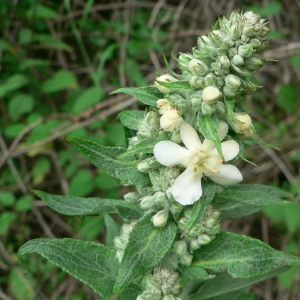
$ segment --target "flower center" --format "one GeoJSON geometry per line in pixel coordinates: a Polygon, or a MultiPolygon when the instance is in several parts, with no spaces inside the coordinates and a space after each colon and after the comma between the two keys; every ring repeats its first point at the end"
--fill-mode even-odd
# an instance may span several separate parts
{"type": "Polygon", "coordinates": [[[203,167],[208,170],[215,173],[218,173],[219,171],[216,167],[222,163],[222,161],[219,157],[215,156],[209,157],[206,152],[201,149],[196,149],[198,150],[195,150],[192,156],[190,163],[191,166],[194,167],[194,171],[197,172],[199,167],[203,167]]]}

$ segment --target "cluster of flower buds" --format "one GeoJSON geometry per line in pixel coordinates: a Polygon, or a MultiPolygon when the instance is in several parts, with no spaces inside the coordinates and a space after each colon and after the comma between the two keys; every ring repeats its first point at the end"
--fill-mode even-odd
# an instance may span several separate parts
{"type": "Polygon", "coordinates": [[[162,115],[160,119],[160,125],[163,130],[169,132],[167,131],[172,131],[177,130],[179,126],[182,119],[179,115],[178,110],[177,108],[171,106],[170,102],[166,99],[160,99],[157,101],[157,105],[159,109],[159,113],[162,115]]]}
{"type": "Polygon", "coordinates": [[[139,296],[138,294],[137,300],[182,300],[177,296],[181,293],[182,287],[179,281],[179,274],[173,271],[166,268],[160,269],[162,268],[155,268],[152,274],[146,275],[143,281],[144,286],[144,290],[139,296]]]}
{"type": "Polygon", "coordinates": [[[122,226],[121,231],[121,235],[114,238],[114,244],[117,250],[116,253],[116,255],[119,261],[121,261],[123,257],[124,251],[128,243],[129,236],[133,228],[134,224],[135,223],[129,224],[124,223],[122,226]]]}
{"type": "Polygon", "coordinates": [[[184,216],[180,218],[178,222],[179,228],[184,238],[174,243],[174,252],[179,256],[179,260],[181,264],[188,266],[191,264],[193,258],[192,251],[199,249],[202,245],[206,245],[210,243],[216,236],[220,232],[221,228],[220,221],[220,211],[216,210],[211,206],[209,206],[200,222],[193,227],[190,231],[187,231],[187,226],[189,218],[190,220],[192,209],[190,208],[185,208],[183,212],[184,216]]]}
{"type": "Polygon", "coordinates": [[[248,114],[244,113],[235,113],[231,122],[232,128],[238,133],[244,137],[248,137],[253,135],[253,132],[252,127],[253,127],[251,118],[248,114]]]}

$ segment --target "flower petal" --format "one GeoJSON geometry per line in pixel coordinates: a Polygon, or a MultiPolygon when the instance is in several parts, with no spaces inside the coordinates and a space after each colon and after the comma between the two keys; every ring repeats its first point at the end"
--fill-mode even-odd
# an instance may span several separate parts
{"type": "Polygon", "coordinates": [[[174,166],[180,164],[185,165],[183,166],[188,166],[190,161],[190,155],[188,150],[171,141],[159,141],[154,147],[154,155],[157,161],[163,165],[168,166],[174,166]]]}
{"type": "Polygon", "coordinates": [[[217,167],[219,171],[220,172],[216,173],[206,170],[204,172],[205,175],[215,182],[221,185],[233,185],[238,183],[243,180],[242,174],[241,173],[238,169],[238,168],[232,165],[228,164],[223,164],[217,167]]]}
{"type": "MultiPolygon", "coordinates": [[[[239,151],[239,146],[237,142],[233,140],[229,140],[221,143],[222,151],[225,161],[228,161],[232,159],[238,155],[239,151]]],[[[218,152],[216,148],[214,148],[210,153],[210,155],[218,155],[218,152]]]]}
{"type": "Polygon", "coordinates": [[[189,150],[193,150],[196,148],[201,148],[202,144],[199,137],[197,132],[195,130],[190,124],[183,122],[180,126],[180,132],[181,138],[184,144],[189,150]]]}
{"type": "Polygon", "coordinates": [[[218,127],[217,132],[218,130],[218,134],[221,140],[222,141],[226,136],[228,132],[228,129],[229,127],[227,123],[223,121],[220,121],[218,127]]]}
{"type": "Polygon", "coordinates": [[[201,184],[202,172],[195,172],[193,168],[194,167],[188,167],[182,174],[177,177],[174,183],[171,188],[171,192],[173,196],[176,201],[183,205],[190,205],[197,201],[201,197],[202,193],[202,188],[201,184]]]}

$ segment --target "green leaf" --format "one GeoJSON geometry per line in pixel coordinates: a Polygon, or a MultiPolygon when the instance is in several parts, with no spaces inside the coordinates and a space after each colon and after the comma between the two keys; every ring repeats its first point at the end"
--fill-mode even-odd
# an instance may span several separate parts
{"type": "Polygon", "coordinates": [[[140,122],[144,119],[145,113],[144,111],[138,110],[126,110],[119,113],[118,116],[123,126],[133,130],[138,130],[138,126],[140,122]]]}
{"type": "Polygon", "coordinates": [[[109,246],[114,246],[114,239],[115,237],[120,235],[120,226],[110,215],[106,214],[105,213],[104,218],[106,230],[106,245],[109,246]]]}
{"type": "Polygon", "coordinates": [[[27,12],[27,17],[32,18],[40,18],[44,19],[45,18],[52,19],[56,19],[60,16],[59,15],[57,12],[50,8],[41,4],[39,4],[31,7],[27,12]]]}
{"type": "Polygon", "coordinates": [[[295,56],[291,56],[290,59],[290,63],[294,66],[298,68],[300,68],[300,55],[293,55],[295,56]]]}
{"type": "Polygon", "coordinates": [[[38,59],[24,59],[20,65],[20,69],[23,71],[29,68],[34,67],[46,66],[49,65],[49,61],[48,60],[38,59]]]}
{"type": "Polygon", "coordinates": [[[168,88],[173,89],[191,89],[191,87],[188,81],[181,81],[165,82],[156,80],[156,82],[157,82],[161,85],[168,88]]]}
{"type": "Polygon", "coordinates": [[[69,88],[74,89],[78,87],[76,76],[72,73],[67,71],[62,70],[57,72],[56,72],[54,76],[46,80],[42,83],[42,88],[43,92],[48,93],[58,92],[69,88]]]}
{"type": "Polygon", "coordinates": [[[122,200],[109,199],[91,198],[85,198],[70,196],[53,195],[42,191],[36,190],[31,190],[32,193],[36,195],[44,201],[53,209],[62,214],[73,216],[82,216],[99,214],[112,213],[119,213],[123,217],[125,221],[129,221],[129,222],[133,219],[138,219],[140,216],[140,209],[138,205],[133,205],[126,202],[122,200]]]}
{"type": "Polygon", "coordinates": [[[153,269],[164,256],[171,246],[175,237],[177,230],[177,226],[173,223],[169,223],[163,228],[155,228],[151,221],[151,216],[147,215],[137,221],[129,237],[128,245],[125,249],[123,258],[120,264],[118,276],[114,288],[115,299],[129,284],[133,279],[140,275],[142,275],[153,269]]]}
{"type": "Polygon", "coordinates": [[[132,159],[122,160],[118,160],[117,156],[119,156],[127,150],[125,148],[113,147],[105,147],[89,141],[69,137],[65,139],[79,150],[83,155],[97,167],[102,169],[111,175],[115,177],[120,179],[128,184],[139,185],[146,185],[150,183],[150,180],[148,175],[137,170],[136,164],[132,159]]]}
{"type": "Polygon", "coordinates": [[[224,294],[214,297],[207,299],[208,300],[245,300],[254,300],[256,296],[255,294],[251,293],[246,293],[245,289],[241,289],[243,290],[234,291],[224,294]]]}
{"type": "Polygon", "coordinates": [[[224,160],[224,157],[222,151],[221,145],[221,141],[218,135],[217,131],[219,123],[218,118],[214,115],[202,115],[200,116],[199,117],[199,127],[201,132],[204,136],[206,139],[210,140],[214,143],[221,158],[224,160]]]}
{"type": "MultiPolygon", "coordinates": [[[[217,296],[222,295],[244,288],[249,287],[256,283],[263,281],[280,273],[288,269],[288,267],[275,267],[272,271],[265,274],[261,276],[257,276],[249,278],[233,278],[227,273],[221,273],[217,275],[214,279],[209,280],[201,284],[200,288],[194,293],[187,298],[187,300],[199,300],[210,299],[217,296]]],[[[226,300],[232,298],[225,298],[226,300]]]]}
{"type": "Polygon", "coordinates": [[[0,202],[1,206],[4,205],[2,206],[10,207],[14,205],[16,201],[16,198],[14,194],[10,192],[6,191],[0,191],[0,202]]]}
{"type": "Polygon", "coordinates": [[[154,147],[159,141],[167,140],[168,135],[167,132],[163,132],[156,138],[148,138],[150,139],[142,140],[141,142],[134,146],[129,150],[120,155],[119,158],[122,158],[131,157],[136,154],[141,153],[153,153],[154,147]]]}
{"type": "Polygon", "coordinates": [[[87,109],[91,107],[97,103],[100,102],[101,98],[103,95],[103,90],[99,87],[96,86],[85,89],[77,98],[71,108],[71,112],[76,115],[87,109]]]}
{"type": "Polygon", "coordinates": [[[233,112],[234,104],[234,100],[228,99],[225,97],[224,96],[224,101],[226,109],[227,117],[230,119],[228,120],[233,120],[233,112]]]}
{"type": "Polygon", "coordinates": [[[18,200],[15,208],[17,209],[15,210],[21,212],[30,210],[32,206],[33,200],[33,199],[32,195],[25,195],[21,197],[18,200]]]}
{"type": "Polygon", "coordinates": [[[80,197],[84,197],[89,195],[94,189],[95,185],[92,174],[89,170],[83,169],[84,170],[79,170],[77,174],[73,177],[70,183],[70,187],[69,194],[72,195],[80,197]]]}
{"type": "Polygon", "coordinates": [[[227,272],[234,278],[248,278],[256,276],[261,276],[279,268],[284,266],[291,267],[300,265],[300,258],[287,254],[283,253],[272,248],[259,240],[248,237],[240,234],[236,234],[229,232],[221,232],[214,241],[207,245],[202,247],[194,252],[194,256],[193,265],[209,270],[209,272],[214,273],[227,272]]]}
{"type": "Polygon", "coordinates": [[[22,130],[26,127],[26,124],[21,123],[18,123],[10,125],[5,128],[4,133],[7,137],[13,138],[19,135],[22,130]]]}
{"type": "Polygon", "coordinates": [[[292,84],[282,84],[280,88],[280,90],[277,96],[277,100],[280,106],[285,110],[290,113],[294,113],[297,111],[298,103],[298,94],[296,85],[291,83],[292,84]]]}
{"type": "MultiPolygon", "coordinates": [[[[39,34],[35,33],[34,38],[35,41],[41,44],[42,47],[43,45],[43,48],[57,49],[66,51],[71,52],[72,50],[72,49],[68,44],[63,41],[52,36],[48,34],[39,34]]],[[[61,71],[64,72],[66,71],[61,71]]]]}
{"type": "Polygon", "coordinates": [[[23,93],[21,93],[14,95],[15,96],[10,99],[8,106],[8,112],[12,120],[15,121],[19,119],[19,117],[31,111],[34,105],[34,99],[31,95],[23,93]]]}
{"type": "Polygon", "coordinates": [[[112,290],[114,285],[118,267],[118,263],[114,251],[99,243],[89,242],[69,238],[61,239],[52,239],[42,238],[29,241],[20,248],[18,252],[18,257],[21,264],[23,264],[23,255],[30,253],[38,253],[74,277],[88,285],[97,293],[107,300],[111,298],[112,290]]]}
{"type": "Polygon", "coordinates": [[[164,94],[159,91],[156,87],[151,86],[149,87],[144,87],[134,88],[130,87],[122,88],[116,90],[110,93],[113,94],[118,93],[122,93],[129,94],[135,97],[143,103],[147,105],[154,106],[156,107],[156,101],[164,97],[164,94]]]}
{"type": "Polygon", "coordinates": [[[184,266],[180,264],[179,265],[179,269],[182,274],[190,279],[195,279],[203,281],[205,280],[212,279],[212,277],[215,276],[210,274],[203,268],[199,268],[201,267],[191,265],[189,266],[184,266]]]}
{"type": "Polygon", "coordinates": [[[21,74],[15,74],[7,79],[6,82],[0,85],[0,97],[3,97],[8,93],[12,91],[14,91],[26,85],[27,85],[28,81],[27,77],[25,75],[21,74]]]}
{"type": "Polygon", "coordinates": [[[272,1],[268,3],[261,9],[259,13],[262,17],[267,17],[272,16],[281,12],[282,8],[282,4],[280,2],[274,1],[272,1]]]}
{"type": "Polygon", "coordinates": [[[191,215],[186,225],[186,232],[188,233],[195,225],[199,223],[203,216],[207,208],[210,204],[214,197],[216,190],[216,184],[209,180],[205,180],[207,181],[202,181],[202,185],[203,193],[199,201],[197,201],[194,205],[192,210],[191,215]]]}
{"type": "Polygon", "coordinates": [[[2,212],[0,215],[0,236],[3,235],[5,236],[7,233],[11,224],[16,221],[17,215],[15,213],[11,212],[2,212]]]}

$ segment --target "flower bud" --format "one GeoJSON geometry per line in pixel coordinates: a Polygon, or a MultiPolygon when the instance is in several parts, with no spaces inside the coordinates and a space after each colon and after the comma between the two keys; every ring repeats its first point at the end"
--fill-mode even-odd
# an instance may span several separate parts
{"type": "Polygon", "coordinates": [[[156,101],[157,105],[157,106],[159,109],[159,113],[162,114],[163,114],[171,108],[170,102],[166,99],[160,99],[156,101]]]}
{"type": "Polygon", "coordinates": [[[242,45],[238,47],[238,54],[243,57],[246,58],[250,58],[248,57],[252,56],[253,52],[254,52],[253,47],[249,44],[244,44],[246,45],[242,45]]]}
{"type": "Polygon", "coordinates": [[[180,134],[180,130],[176,130],[172,132],[171,136],[171,140],[176,143],[179,144],[182,142],[181,136],[180,134]]]}
{"type": "Polygon", "coordinates": [[[231,47],[233,48],[230,48],[228,52],[230,58],[231,56],[231,58],[234,57],[236,55],[237,55],[238,52],[236,47],[231,47]]]}
{"type": "Polygon", "coordinates": [[[177,283],[173,284],[173,285],[171,289],[171,293],[174,295],[177,295],[181,293],[182,289],[182,285],[180,283],[177,283]]]}
{"type": "Polygon", "coordinates": [[[250,24],[248,24],[244,26],[243,30],[243,34],[247,36],[251,36],[254,32],[254,26],[250,24]]]}
{"type": "Polygon", "coordinates": [[[210,243],[211,239],[210,236],[204,233],[198,236],[198,243],[201,245],[205,245],[209,243],[210,243]]]}
{"type": "Polygon", "coordinates": [[[259,22],[261,18],[259,15],[255,14],[251,11],[248,11],[243,14],[243,15],[247,23],[251,24],[255,24],[259,22]]]}
{"type": "Polygon", "coordinates": [[[214,86],[216,83],[216,76],[212,73],[207,74],[204,78],[204,81],[205,85],[210,86],[214,86]]]}
{"type": "Polygon", "coordinates": [[[164,295],[162,299],[163,300],[176,300],[176,297],[170,294],[166,294],[168,295],[164,295]]]}
{"type": "Polygon", "coordinates": [[[134,226],[133,222],[132,224],[130,224],[124,223],[121,228],[121,235],[129,236],[129,235],[132,230],[134,226]]]}
{"type": "Polygon", "coordinates": [[[182,240],[178,241],[176,241],[173,245],[174,251],[176,254],[181,255],[185,254],[187,251],[187,246],[186,241],[182,240]]]}
{"type": "Polygon", "coordinates": [[[230,74],[225,77],[225,82],[226,86],[227,86],[232,89],[238,89],[241,85],[241,81],[237,76],[230,74]]]}
{"type": "Polygon", "coordinates": [[[180,256],[180,262],[182,265],[189,266],[191,265],[193,257],[193,255],[189,253],[185,253],[184,255],[180,256]]]}
{"type": "Polygon", "coordinates": [[[260,32],[260,36],[262,37],[265,37],[270,31],[270,29],[269,28],[265,26],[265,28],[264,26],[260,32]]]}
{"type": "Polygon", "coordinates": [[[237,66],[240,66],[244,64],[244,58],[241,56],[237,54],[238,55],[234,55],[232,59],[232,63],[237,66]]]}
{"type": "Polygon", "coordinates": [[[183,231],[185,230],[188,220],[188,218],[184,217],[183,217],[179,219],[178,224],[179,229],[183,231]]]}
{"type": "Polygon", "coordinates": [[[168,179],[174,179],[178,177],[180,172],[180,171],[179,167],[175,166],[171,166],[173,167],[166,167],[165,170],[165,174],[168,179]]]}
{"type": "Polygon", "coordinates": [[[166,83],[170,83],[173,82],[178,81],[177,79],[172,76],[168,74],[164,74],[166,75],[162,75],[157,78],[156,77],[155,83],[156,87],[163,93],[167,94],[172,92],[172,89],[166,87],[160,84],[158,81],[166,83]]]}
{"type": "Polygon", "coordinates": [[[152,128],[159,129],[159,116],[157,112],[155,111],[151,111],[147,113],[145,117],[145,121],[148,126],[152,128]]]}
{"type": "Polygon", "coordinates": [[[217,223],[217,221],[213,218],[209,217],[211,218],[208,218],[205,222],[205,226],[210,228],[214,227],[217,223]]]}
{"type": "Polygon", "coordinates": [[[259,47],[261,45],[261,41],[260,40],[256,38],[252,38],[252,40],[251,38],[249,42],[250,44],[254,49],[259,47]]]}
{"type": "Polygon", "coordinates": [[[128,143],[129,147],[128,148],[130,149],[138,144],[140,141],[137,136],[135,136],[133,137],[128,139],[128,143]]]}
{"type": "Polygon", "coordinates": [[[148,209],[154,206],[155,205],[153,196],[146,196],[142,198],[141,197],[140,206],[143,209],[148,209]]]}
{"type": "Polygon", "coordinates": [[[253,134],[253,130],[251,128],[247,128],[249,129],[240,132],[240,134],[241,134],[243,138],[251,137],[253,134]]]}
{"type": "Polygon", "coordinates": [[[249,70],[254,71],[262,67],[263,65],[263,63],[261,59],[257,57],[251,57],[245,60],[245,64],[244,66],[249,69],[249,70]]]}
{"type": "Polygon", "coordinates": [[[252,122],[251,117],[247,114],[239,113],[235,113],[234,115],[233,126],[235,130],[240,131],[244,131],[248,129],[249,129],[252,124],[252,122]]]}
{"type": "Polygon", "coordinates": [[[137,203],[137,202],[140,198],[140,197],[139,193],[135,192],[130,192],[128,193],[123,196],[126,202],[133,203],[137,203]]]}
{"type": "Polygon", "coordinates": [[[235,89],[229,88],[229,87],[225,85],[222,90],[223,93],[226,98],[234,98],[239,92],[240,91],[235,89]]]}
{"type": "Polygon", "coordinates": [[[217,101],[216,105],[216,109],[217,113],[222,114],[226,113],[226,109],[224,103],[220,101],[217,101]]]}
{"type": "Polygon", "coordinates": [[[180,53],[179,57],[178,58],[178,63],[180,68],[183,69],[188,69],[189,67],[189,63],[193,58],[193,56],[191,54],[187,53],[180,53]]]}
{"type": "Polygon", "coordinates": [[[179,214],[182,210],[184,206],[178,203],[178,202],[175,202],[171,203],[171,205],[170,210],[173,215],[175,215],[179,214]]]}
{"type": "Polygon", "coordinates": [[[209,86],[205,88],[202,93],[202,97],[203,101],[209,104],[213,104],[216,103],[222,94],[218,88],[214,86],[209,86]]]}
{"type": "Polygon", "coordinates": [[[197,239],[193,239],[192,241],[191,239],[190,247],[190,251],[193,252],[195,250],[199,249],[201,246],[198,241],[197,239]]]}
{"type": "Polygon", "coordinates": [[[152,157],[141,161],[137,166],[137,169],[142,172],[147,172],[152,168],[159,167],[160,165],[155,158],[156,157],[152,157]]]}
{"type": "Polygon", "coordinates": [[[193,76],[189,79],[189,83],[191,87],[192,88],[201,88],[203,85],[203,77],[193,76]]]}
{"type": "Polygon", "coordinates": [[[204,116],[205,115],[209,115],[213,114],[216,110],[216,105],[211,105],[207,103],[203,102],[201,106],[201,110],[204,116]]]}
{"type": "Polygon", "coordinates": [[[161,210],[154,215],[151,220],[154,226],[157,227],[163,227],[167,224],[168,218],[168,211],[164,210],[161,210]]]}
{"type": "Polygon", "coordinates": [[[230,66],[230,61],[228,57],[224,55],[219,58],[219,59],[220,64],[221,62],[222,68],[229,68],[230,66]]]}
{"type": "Polygon", "coordinates": [[[156,205],[163,207],[165,207],[166,204],[168,204],[168,200],[166,195],[165,192],[159,191],[155,193],[153,197],[154,197],[154,201],[156,205]]]}
{"type": "Polygon", "coordinates": [[[165,131],[173,131],[178,128],[182,120],[178,113],[179,112],[175,109],[170,109],[167,111],[161,116],[160,121],[161,128],[165,131]]]}
{"type": "Polygon", "coordinates": [[[230,26],[229,30],[229,34],[230,36],[233,40],[237,40],[241,35],[241,29],[243,29],[239,26],[237,25],[234,25],[230,26]]]}
{"type": "Polygon", "coordinates": [[[207,65],[202,61],[198,59],[192,59],[189,63],[189,69],[194,75],[198,75],[202,76],[208,73],[209,69],[207,65]]]}

